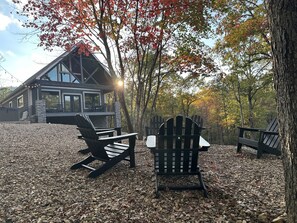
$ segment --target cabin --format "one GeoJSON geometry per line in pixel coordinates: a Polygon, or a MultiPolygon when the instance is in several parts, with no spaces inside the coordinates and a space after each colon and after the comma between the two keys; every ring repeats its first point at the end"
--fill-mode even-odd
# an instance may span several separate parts
{"type": "Polygon", "coordinates": [[[5,108],[6,112],[18,110],[18,120],[27,120],[31,122],[41,122],[69,124],[75,124],[75,115],[78,113],[83,113],[89,116],[96,126],[105,127],[113,126],[120,127],[120,109],[119,104],[116,100],[116,87],[115,83],[116,77],[111,75],[103,64],[92,54],[85,54],[79,53],[79,47],[76,46],[70,51],[65,52],[35,74],[18,87],[0,102],[0,107],[5,108]]]}

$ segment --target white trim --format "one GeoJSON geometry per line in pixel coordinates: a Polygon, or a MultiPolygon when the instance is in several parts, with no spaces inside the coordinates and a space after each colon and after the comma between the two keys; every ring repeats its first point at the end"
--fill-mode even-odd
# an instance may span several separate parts
{"type": "Polygon", "coordinates": [[[21,96],[17,97],[17,108],[21,108],[24,107],[24,98],[22,94],[21,96]],[[19,99],[21,99],[22,97],[22,104],[23,105],[19,106],[19,99]]]}
{"type": "Polygon", "coordinates": [[[8,105],[9,103],[9,108],[13,108],[13,101],[9,101],[9,102],[8,105]]]}

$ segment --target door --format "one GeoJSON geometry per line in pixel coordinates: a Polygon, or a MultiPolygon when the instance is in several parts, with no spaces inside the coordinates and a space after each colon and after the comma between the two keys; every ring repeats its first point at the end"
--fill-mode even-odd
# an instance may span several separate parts
{"type": "Polygon", "coordinates": [[[81,96],[79,95],[64,95],[64,111],[67,112],[81,112],[81,96]]]}

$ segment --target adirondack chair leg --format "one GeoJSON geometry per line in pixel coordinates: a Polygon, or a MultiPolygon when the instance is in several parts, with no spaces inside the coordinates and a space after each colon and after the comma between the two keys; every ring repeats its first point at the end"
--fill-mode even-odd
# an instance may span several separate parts
{"type": "Polygon", "coordinates": [[[90,151],[90,149],[88,148],[84,149],[82,149],[78,151],[78,153],[85,154],[89,153],[90,151]]]}
{"type": "Polygon", "coordinates": [[[208,193],[206,187],[202,178],[201,172],[199,172],[198,176],[200,185],[202,190],[203,190],[204,196],[205,197],[207,198],[208,197],[208,193]]]}
{"type": "Polygon", "coordinates": [[[160,197],[159,188],[159,180],[157,174],[156,176],[155,190],[155,198],[159,198],[160,197]]]}
{"type": "Polygon", "coordinates": [[[135,166],[135,153],[134,149],[135,147],[136,137],[132,137],[134,138],[129,138],[129,150],[130,164],[130,168],[136,167],[135,166]]]}
{"type": "Polygon", "coordinates": [[[87,157],[87,158],[82,161],[71,166],[71,169],[78,169],[82,167],[84,166],[82,165],[86,165],[94,161],[95,159],[94,157],[90,156],[87,157]]]}
{"type": "Polygon", "coordinates": [[[97,169],[90,172],[88,176],[88,177],[93,178],[94,178],[102,174],[106,171],[114,166],[121,161],[126,157],[129,155],[129,151],[127,150],[122,153],[122,154],[117,156],[110,160],[105,163],[97,169]]]}

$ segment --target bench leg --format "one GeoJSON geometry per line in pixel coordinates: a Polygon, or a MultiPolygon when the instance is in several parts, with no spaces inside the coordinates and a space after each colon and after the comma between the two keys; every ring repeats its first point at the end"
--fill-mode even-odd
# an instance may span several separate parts
{"type": "Polygon", "coordinates": [[[242,144],[240,143],[238,143],[237,146],[237,153],[240,153],[241,151],[242,144]]]}
{"type": "Polygon", "coordinates": [[[260,144],[257,150],[257,157],[258,159],[261,158],[262,154],[263,154],[263,150],[261,146],[260,144]]]}

